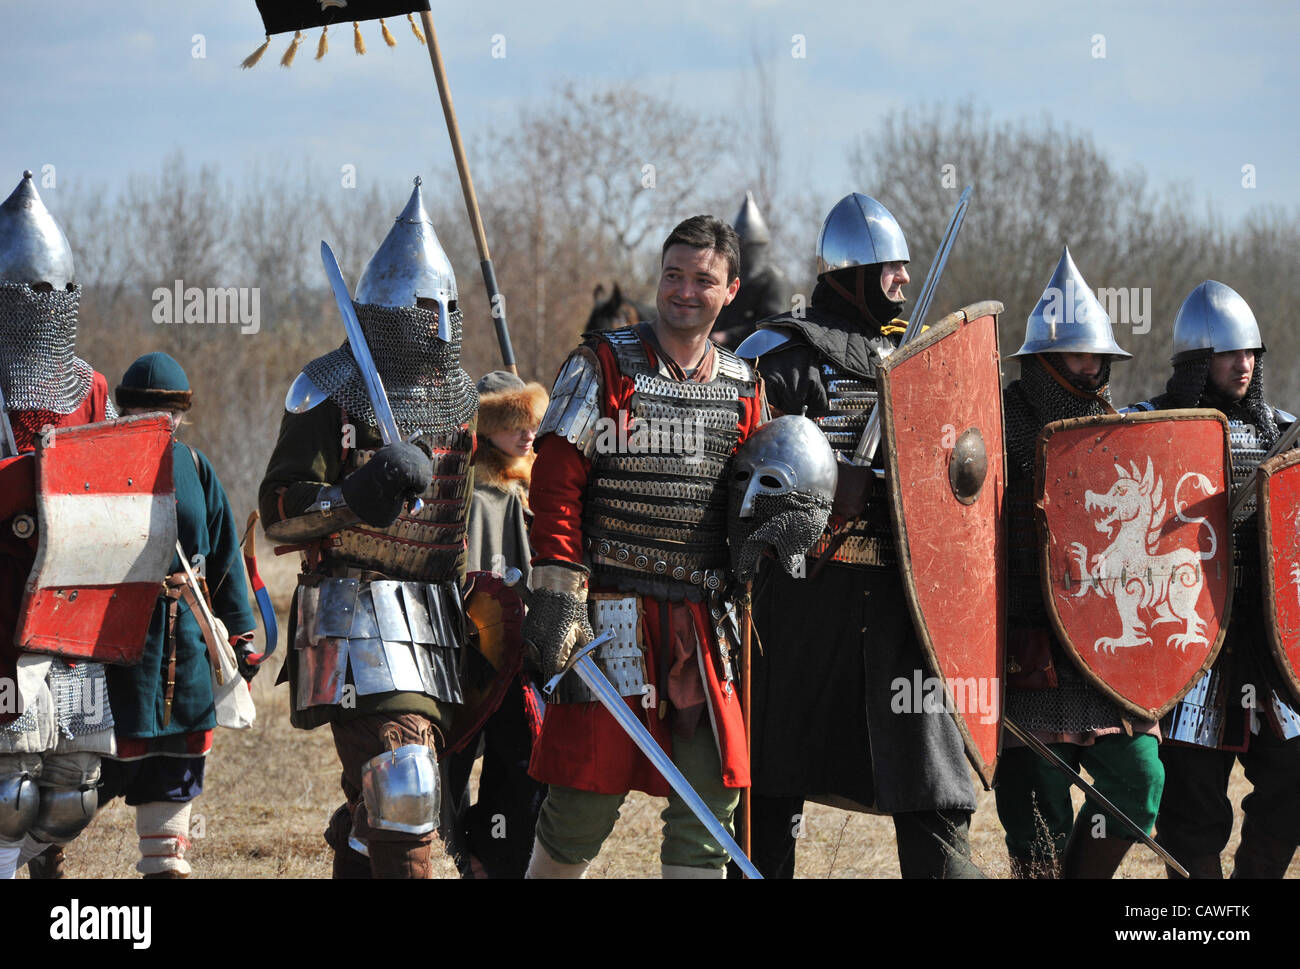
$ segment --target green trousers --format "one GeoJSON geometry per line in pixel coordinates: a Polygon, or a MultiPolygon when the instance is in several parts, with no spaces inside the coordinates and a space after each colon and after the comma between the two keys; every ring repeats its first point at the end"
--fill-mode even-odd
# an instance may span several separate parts
{"type": "MultiPolygon", "coordinates": [[[[1134,840],[1127,830],[1098,806],[1086,800],[1076,819],[1071,802],[1070,783],[1062,773],[1027,747],[1004,749],[999,764],[995,786],[996,804],[1011,856],[1034,862],[1062,856],[1071,831],[1077,825],[1100,828],[1096,835],[1134,840]]],[[[1070,767],[1086,769],[1098,790],[1147,833],[1154,825],[1164,784],[1164,770],[1158,754],[1158,741],[1153,735],[1106,735],[1089,747],[1065,743],[1049,745],[1070,767]]]]}
{"type": "MultiPolygon", "coordinates": [[[[537,840],[556,863],[577,864],[592,861],[613,829],[626,794],[601,794],[552,785],[542,806],[536,829],[537,840]]],[[[723,787],[719,755],[707,721],[701,723],[690,739],[673,736],[673,762],[728,832],[734,835],[733,814],[739,802],[740,789],[723,787]]],[[[661,816],[664,822],[661,862],[666,865],[700,868],[721,869],[728,856],[681,798],[674,792],[661,816]]]]}

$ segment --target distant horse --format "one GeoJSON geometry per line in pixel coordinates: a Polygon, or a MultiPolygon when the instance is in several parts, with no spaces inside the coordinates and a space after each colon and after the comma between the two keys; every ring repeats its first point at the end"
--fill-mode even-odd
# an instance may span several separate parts
{"type": "Polygon", "coordinates": [[[614,282],[612,291],[607,295],[603,284],[598,284],[593,291],[593,308],[583,332],[612,329],[630,325],[652,318],[655,314],[653,308],[641,303],[624,298],[618,284],[614,282]]]}

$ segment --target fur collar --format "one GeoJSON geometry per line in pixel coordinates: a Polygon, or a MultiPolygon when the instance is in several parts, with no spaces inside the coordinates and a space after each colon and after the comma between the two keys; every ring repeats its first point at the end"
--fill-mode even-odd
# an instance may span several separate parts
{"type": "Polygon", "coordinates": [[[485,438],[480,438],[478,451],[475,464],[475,485],[488,485],[502,491],[518,490],[526,500],[531,478],[532,466],[536,456],[534,451],[524,457],[516,458],[508,455],[485,438]]]}

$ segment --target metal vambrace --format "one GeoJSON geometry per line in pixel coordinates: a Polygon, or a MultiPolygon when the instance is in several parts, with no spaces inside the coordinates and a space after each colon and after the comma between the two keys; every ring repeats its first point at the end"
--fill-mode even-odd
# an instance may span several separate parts
{"type": "Polygon", "coordinates": [[[566,669],[573,653],[595,637],[587,611],[587,574],[585,570],[561,565],[539,565],[534,568],[530,577],[530,607],[524,623],[523,636],[526,643],[531,643],[539,653],[542,679],[547,680],[566,669]]]}
{"type": "Polygon", "coordinates": [[[362,791],[370,828],[420,835],[428,834],[437,826],[440,808],[440,792],[439,771],[435,754],[429,747],[419,744],[407,744],[379,755],[366,762],[362,768],[362,791]]]}

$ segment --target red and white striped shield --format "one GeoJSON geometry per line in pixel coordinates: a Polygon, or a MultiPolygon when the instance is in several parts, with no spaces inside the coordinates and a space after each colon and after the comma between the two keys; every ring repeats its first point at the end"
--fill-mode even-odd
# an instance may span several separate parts
{"type": "Polygon", "coordinates": [[[170,419],[162,415],[148,415],[58,430],[38,443],[35,460],[38,543],[36,557],[24,593],[16,643],[20,649],[72,658],[127,665],[140,662],[154,608],[175,550],[177,527],[173,476],[170,419]]]}

